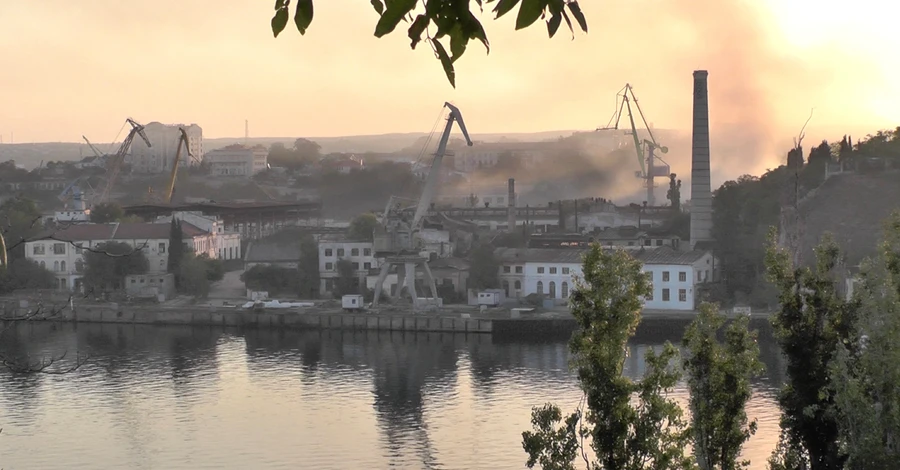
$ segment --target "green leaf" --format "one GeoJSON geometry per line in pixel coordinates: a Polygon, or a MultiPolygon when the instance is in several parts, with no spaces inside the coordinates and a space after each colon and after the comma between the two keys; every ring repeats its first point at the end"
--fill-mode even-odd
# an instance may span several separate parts
{"type": "Polygon", "coordinates": [[[451,85],[455,89],[455,72],[452,60],[448,55],[442,44],[436,40],[431,40],[431,43],[434,45],[435,51],[441,63],[445,73],[451,85]]]}
{"type": "Polygon", "coordinates": [[[380,38],[387,34],[391,33],[396,27],[399,22],[416,6],[417,0],[394,0],[388,4],[386,9],[382,15],[376,26],[375,32],[375,36],[380,38]]]}
{"type": "Polygon", "coordinates": [[[519,0],[499,0],[499,1],[493,10],[496,14],[495,18],[499,18],[506,14],[514,8],[516,4],[518,4],[519,0]]]}
{"type": "Polygon", "coordinates": [[[580,7],[576,1],[570,1],[567,5],[572,14],[575,18],[584,33],[588,32],[588,27],[583,13],[580,7]]]}
{"type": "Polygon", "coordinates": [[[271,21],[271,25],[273,33],[276,38],[285,28],[288,21],[288,11],[286,7],[281,9],[277,10],[271,21]]]}
{"type": "Polygon", "coordinates": [[[565,11],[562,11],[562,15],[564,19],[567,24],[569,30],[572,35],[572,39],[573,41],[575,37],[574,34],[573,26],[570,19],[568,15],[565,11]]]}
{"type": "Polygon", "coordinates": [[[562,18],[562,14],[557,12],[553,14],[547,22],[548,34],[551,39],[556,33],[561,23],[562,18]]]}
{"type": "Polygon", "coordinates": [[[381,0],[371,0],[371,3],[373,7],[379,15],[382,15],[384,10],[384,6],[381,0]]]}
{"type": "Polygon", "coordinates": [[[516,30],[527,28],[540,18],[544,8],[544,2],[541,0],[522,0],[522,3],[520,7],[516,22],[516,30]]]}
{"type": "Polygon", "coordinates": [[[457,23],[449,32],[450,40],[451,60],[455,62],[458,58],[464,54],[468,40],[468,36],[463,33],[461,24],[457,23]]]}
{"type": "Polygon", "coordinates": [[[424,15],[418,15],[411,25],[408,30],[408,36],[411,40],[411,48],[415,49],[416,45],[421,41],[421,36],[427,27],[429,23],[429,19],[424,15]]]}
{"type": "Polygon", "coordinates": [[[469,38],[472,39],[476,39],[482,42],[486,49],[489,54],[490,50],[490,45],[485,33],[483,26],[474,15],[470,11],[469,15],[469,19],[468,23],[470,31],[469,38]]]}
{"type": "Polygon", "coordinates": [[[313,0],[298,0],[294,18],[295,25],[300,33],[304,34],[311,23],[313,16],[313,0]]]}

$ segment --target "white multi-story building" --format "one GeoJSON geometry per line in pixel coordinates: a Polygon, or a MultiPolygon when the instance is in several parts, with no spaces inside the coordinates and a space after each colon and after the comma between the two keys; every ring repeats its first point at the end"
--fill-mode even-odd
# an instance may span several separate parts
{"type": "MultiPolygon", "coordinates": [[[[575,285],[575,278],[582,276],[582,257],[586,251],[581,249],[522,248],[498,248],[496,254],[501,263],[499,275],[503,289],[510,298],[522,298],[532,294],[541,294],[550,299],[556,299],[561,304],[566,301],[575,285]]],[[[683,252],[664,246],[656,249],[633,252],[631,254],[644,263],[644,271],[650,274],[653,289],[652,294],[644,300],[644,308],[652,310],[675,310],[690,311],[695,309],[695,288],[697,284],[712,281],[716,263],[708,251],[683,252]]]]}
{"type": "MultiPolygon", "coordinates": [[[[112,223],[108,224],[76,224],[61,230],[49,231],[25,243],[26,257],[56,274],[59,290],[80,290],[85,266],[84,255],[89,249],[93,249],[106,242],[120,242],[142,251],[148,260],[148,274],[164,273],[167,269],[169,246],[170,224],[164,223],[112,223]]],[[[209,249],[216,244],[213,234],[206,232],[188,223],[182,223],[183,241],[186,247],[196,253],[207,253],[215,259],[216,250],[209,249]]]]}
{"type": "MultiPolygon", "coordinates": [[[[199,162],[203,154],[203,140],[201,127],[196,124],[184,125],[180,124],[168,125],[157,122],[152,122],[144,126],[144,131],[151,144],[149,148],[140,136],[135,137],[131,146],[130,154],[125,161],[130,164],[133,172],[138,173],[159,173],[171,170],[181,138],[180,127],[184,128],[188,137],[188,147],[194,158],[193,163],[199,162]]],[[[190,159],[183,148],[180,165],[187,166],[190,159]]]]}
{"type": "Polygon", "coordinates": [[[552,142],[532,142],[510,143],[505,142],[489,143],[478,142],[471,147],[466,147],[457,151],[454,157],[454,168],[459,171],[470,172],[480,168],[488,168],[497,165],[500,160],[507,156],[518,161],[522,167],[529,168],[541,162],[548,157],[549,148],[556,143],[552,142]]]}
{"type": "Polygon", "coordinates": [[[248,178],[266,169],[267,165],[268,150],[262,146],[249,147],[238,144],[233,144],[220,149],[213,150],[204,155],[203,161],[208,164],[212,175],[225,176],[240,176],[248,178]]]}
{"type": "Polygon", "coordinates": [[[349,240],[342,238],[321,237],[318,242],[320,287],[320,293],[333,292],[335,280],[339,277],[337,261],[344,259],[351,262],[357,277],[364,279],[369,271],[379,266],[374,256],[373,241],[349,240]]]}
{"type": "Polygon", "coordinates": [[[221,219],[204,215],[200,212],[184,211],[176,211],[172,215],[159,217],[155,222],[160,223],[170,223],[173,217],[185,224],[195,227],[208,234],[212,242],[205,245],[205,251],[200,252],[194,251],[198,254],[205,253],[211,258],[225,260],[242,259],[240,234],[235,232],[229,232],[224,229],[224,223],[221,219]]]}

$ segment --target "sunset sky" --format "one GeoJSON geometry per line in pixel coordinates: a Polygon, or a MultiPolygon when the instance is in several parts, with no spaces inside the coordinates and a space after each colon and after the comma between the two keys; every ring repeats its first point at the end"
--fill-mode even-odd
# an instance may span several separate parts
{"type": "Polygon", "coordinates": [[[900,37],[891,21],[900,14],[900,7],[873,0],[858,0],[851,5],[807,0],[609,0],[581,1],[591,32],[572,37],[564,29],[550,41],[543,23],[515,33],[513,15],[495,22],[487,11],[481,15],[493,47],[489,55],[475,42],[457,64],[458,88],[453,91],[426,45],[410,51],[405,29],[380,40],[371,35],[378,16],[365,0],[317,0],[315,21],[304,37],[292,25],[276,40],[270,31],[271,1],[156,0],[152,1],[81,0],[0,1],[0,132],[6,142],[13,131],[16,142],[78,141],[82,134],[101,143],[112,139],[128,115],[141,122],[199,123],[206,137],[242,136],[248,118],[252,136],[324,136],[429,131],[444,100],[458,104],[472,133],[589,129],[606,124],[613,109],[615,93],[627,82],[631,83],[650,121],[657,127],[688,129],[691,115],[691,71],[709,69],[712,133],[721,137],[735,131],[756,142],[765,153],[795,135],[814,107],[808,139],[832,138],[848,131],[857,134],[900,125],[900,65],[892,58],[900,48],[900,37]]]}

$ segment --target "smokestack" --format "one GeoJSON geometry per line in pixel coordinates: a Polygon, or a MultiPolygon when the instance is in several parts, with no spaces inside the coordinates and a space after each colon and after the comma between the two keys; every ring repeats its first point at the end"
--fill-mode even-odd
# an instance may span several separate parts
{"type": "Polygon", "coordinates": [[[700,242],[712,241],[712,220],[710,168],[709,125],[708,84],[708,70],[698,70],[693,72],[694,83],[693,88],[692,162],[691,201],[690,242],[692,249],[700,242]]]}
{"type": "Polygon", "coordinates": [[[509,178],[508,181],[508,231],[512,233],[515,229],[517,224],[516,217],[516,209],[515,178],[509,178]]]}

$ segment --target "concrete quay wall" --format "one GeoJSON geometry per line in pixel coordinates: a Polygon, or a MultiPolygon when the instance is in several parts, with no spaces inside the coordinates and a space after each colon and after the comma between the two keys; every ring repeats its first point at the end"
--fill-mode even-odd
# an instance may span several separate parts
{"type": "Polygon", "coordinates": [[[478,333],[493,333],[493,319],[427,314],[377,314],[338,312],[272,311],[257,311],[240,309],[194,308],[87,306],[81,305],[73,311],[67,308],[47,320],[52,321],[87,323],[149,324],[273,328],[367,330],[439,332],[478,333]]]}

